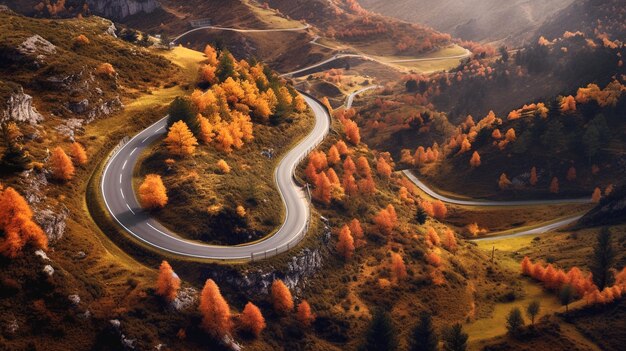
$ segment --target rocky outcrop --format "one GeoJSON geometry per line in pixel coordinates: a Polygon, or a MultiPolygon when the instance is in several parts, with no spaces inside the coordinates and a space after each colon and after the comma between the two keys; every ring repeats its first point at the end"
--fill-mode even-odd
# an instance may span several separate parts
{"type": "Polygon", "coordinates": [[[51,43],[43,38],[39,35],[33,35],[20,44],[17,49],[21,54],[29,56],[36,55],[51,55],[56,53],[56,46],[51,43]]]}
{"type": "Polygon", "coordinates": [[[99,15],[115,20],[120,20],[139,13],[151,13],[155,10],[160,7],[159,3],[155,0],[87,0],[87,2],[91,11],[99,15]]]}
{"type": "Polygon", "coordinates": [[[195,306],[195,303],[198,297],[198,292],[196,289],[189,287],[180,289],[175,299],[172,303],[172,307],[177,311],[182,311],[188,309],[193,306],[195,306]]]}
{"type": "Polygon", "coordinates": [[[46,202],[46,197],[45,193],[48,183],[44,172],[37,172],[33,170],[22,172],[20,179],[21,188],[24,189],[23,194],[25,198],[33,210],[35,222],[44,230],[48,238],[49,242],[54,243],[62,238],[66,229],[66,222],[69,212],[67,208],[61,204],[54,206],[46,202]]]}
{"type": "Polygon", "coordinates": [[[305,248],[292,258],[285,269],[264,269],[252,270],[241,272],[234,270],[216,270],[211,273],[213,279],[221,283],[225,283],[241,291],[245,291],[251,295],[265,295],[269,293],[270,286],[275,279],[282,279],[292,292],[298,295],[306,285],[308,279],[318,272],[321,268],[323,263],[321,249],[313,249],[305,248]]]}
{"type": "Polygon", "coordinates": [[[44,118],[33,105],[31,96],[24,93],[23,88],[20,86],[8,99],[6,102],[6,109],[0,113],[0,121],[6,121],[10,120],[12,121],[33,124],[33,125],[43,121],[44,118]]]}

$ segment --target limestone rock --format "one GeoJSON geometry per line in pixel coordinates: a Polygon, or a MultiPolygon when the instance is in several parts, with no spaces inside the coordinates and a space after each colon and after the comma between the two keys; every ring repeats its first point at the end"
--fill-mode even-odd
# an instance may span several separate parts
{"type": "Polygon", "coordinates": [[[43,250],[40,249],[35,251],[35,255],[40,257],[42,260],[46,261],[50,261],[50,259],[47,255],[43,250]]]}
{"type": "Polygon", "coordinates": [[[43,269],[43,272],[49,276],[51,276],[53,275],[55,271],[53,267],[50,265],[45,265],[43,269]]]}
{"type": "Polygon", "coordinates": [[[137,14],[142,12],[148,14],[160,7],[159,3],[155,0],[87,0],[90,9],[95,13],[114,20],[120,20],[126,17],[137,14]]]}
{"type": "Polygon", "coordinates": [[[20,86],[9,98],[6,102],[6,109],[0,113],[0,121],[6,121],[25,122],[34,125],[44,120],[44,118],[32,104],[32,97],[29,95],[24,93],[23,88],[20,86]]]}
{"type": "Polygon", "coordinates": [[[73,294],[68,296],[68,300],[72,303],[73,306],[77,306],[80,304],[81,300],[79,295],[77,294],[73,294]]]}
{"type": "Polygon", "coordinates": [[[195,303],[198,297],[198,293],[196,289],[190,287],[186,288],[180,289],[176,298],[172,303],[172,306],[175,310],[180,311],[184,310],[195,305],[195,303]]]}
{"type": "Polygon", "coordinates": [[[17,49],[21,54],[30,56],[37,55],[50,55],[56,53],[56,46],[51,43],[39,35],[36,34],[28,38],[17,47],[17,49]]]}

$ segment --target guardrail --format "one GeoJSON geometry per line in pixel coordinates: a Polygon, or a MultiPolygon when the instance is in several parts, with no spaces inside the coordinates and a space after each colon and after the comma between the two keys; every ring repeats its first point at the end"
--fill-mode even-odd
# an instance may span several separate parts
{"type": "MultiPolygon", "coordinates": [[[[250,261],[265,259],[288,251],[299,244],[310,228],[310,222],[311,214],[310,209],[309,210],[304,228],[288,242],[271,250],[250,253],[250,261]]],[[[295,165],[298,165],[315,149],[323,142],[328,133],[327,129],[316,142],[302,155],[298,159],[295,165]]],[[[303,91],[298,90],[299,93],[312,99],[317,103],[325,110],[329,120],[328,119],[329,124],[332,123],[331,114],[327,107],[316,98],[310,94],[303,91]]],[[[305,194],[301,187],[300,190],[302,194],[308,198],[309,206],[310,207],[311,202],[310,193],[305,194]]],[[[295,176],[296,166],[291,169],[292,177],[292,181],[295,176]]]]}
{"type": "Polygon", "coordinates": [[[190,24],[192,28],[197,28],[205,26],[210,26],[211,24],[211,20],[207,18],[203,18],[203,19],[192,20],[191,19],[190,24]]]}

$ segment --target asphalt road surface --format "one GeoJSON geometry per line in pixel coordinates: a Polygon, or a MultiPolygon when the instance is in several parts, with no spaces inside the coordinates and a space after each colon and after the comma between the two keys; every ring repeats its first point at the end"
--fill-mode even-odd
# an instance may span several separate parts
{"type": "MultiPolygon", "coordinates": [[[[574,204],[578,203],[583,204],[591,202],[591,198],[572,199],[534,200],[506,201],[467,200],[455,199],[440,194],[434,191],[421,181],[409,170],[404,170],[403,172],[407,178],[413,182],[417,187],[430,196],[443,202],[452,204],[468,206],[531,206],[544,205],[567,204],[574,204]]],[[[569,225],[575,222],[583,216],[580,215],[570,217],[538,225],[530,229],[514,232],[509,234],[497,235],[499,234],[488,235],[480,238],[472,239],[472,241],[479,241],[517,237],[527,235],[540,234],[555,230],[569,225]]]]}
{"type": "Polygon", "coordinates": [[[305,95],[305,99],[315,115],[315,125],[312,131],[296,146],[287,153],[276,168],[274,175],[277,186],[285,207],[284,222],[276,232],[262,240],[247,245],[235,246],[224,246],[210,245],[181,238],[177,233],[171,231],[152,218],[149,212],[142,210],[135,195],[132,184],[133,170],[141,152],[152,143],[162,138],[166,132],[167,117],[162,119],[141,132],[130,140],[111,157],[106,165],[101,182],[101,189],[106,207],[114,219],[129,233],[138,239],[158,249],[184,256],[199,258],[226,260],[258,260],[288,250],[297,244],[305,235],[310,215],[308,198],[303,190],[294,182],[293,175],[296,167],[304,157],[324,139],[330,129],[330,117],[326,109],[317,101],[305,95]]]}

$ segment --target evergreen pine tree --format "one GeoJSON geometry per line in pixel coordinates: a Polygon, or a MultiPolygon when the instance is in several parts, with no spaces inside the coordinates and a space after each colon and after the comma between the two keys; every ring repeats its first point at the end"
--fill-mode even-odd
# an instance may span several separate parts
{"type": "Polygon", "coordinates": [[[391,351],[397,349],[398,345],[396,333],[390,315],[382,309],[376,309],[374,313],[366,334],[365,343],[360,349],[370,351],[391,351]]]}
{"type": "Polygon", "coordinates": [[[420,315],[419,320],[412,332],[410,342],[410,351],[437,351],[438,347],[438,337],[432,323],[432,319],[430,314],[426,312],[422,312],[420,315]]]}
{"type": "Polygon", "coordinates": [[[175,123],[179,121],[183,121],[191,131],[194,135],[198,136],[201,130],[199,121],[197,117],[197,114],[191,102],[187,99],[179,96],[174,99],[170,105],[168,110],[168,114],[167,127],[168,129],[175,123]]]}

